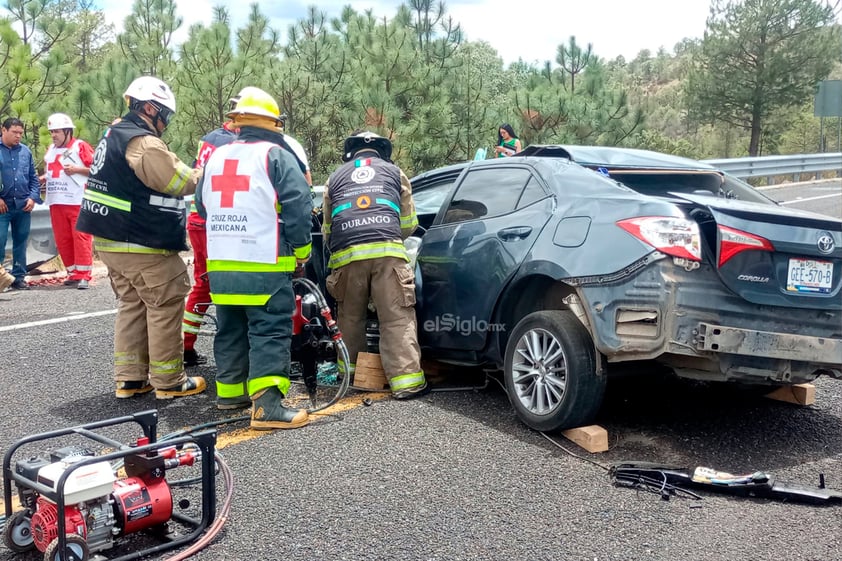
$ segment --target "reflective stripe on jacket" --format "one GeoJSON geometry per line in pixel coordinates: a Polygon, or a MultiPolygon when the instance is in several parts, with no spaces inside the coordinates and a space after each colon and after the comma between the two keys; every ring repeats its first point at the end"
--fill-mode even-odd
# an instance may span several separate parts
{"type": "Polygon", "coordinates": [[[307,183],[293,155],[273,143],[275,136],[269,131],[247,126],[241,129],[238,141],[219,148],[212,154],[205,167],[205,175],[195,197],[198,213],[207,220],[208,246],[207,265],[213,303],[221,305],[263,305],[278,288],[278,275],[287,275],[296,269],[296,257],[303,259],[309,257],[311,245],[311,218],[312,204],[307,183]],[[271,236],[251,236],[255,232],[267,231],[269,215],[274,222],[271,236]],[[267,246],[276,257],[271,263],[264,258],[267,246]],[[243,249],[237,254],[241,257],[234,260],[232,250],[238,243],[243,249]],[[265,214],[258,208],[274,208],[273,213],[265,214]],[[260,251],[250,251],[249,246],[261,244],[260,251]],[[232,178],[233,183],[222,180],[223,175],[232,178]],[[244,216],[250,223],[242,222],[244,216]],[[222,229],[214,231],[216,225],[222,229]]]}

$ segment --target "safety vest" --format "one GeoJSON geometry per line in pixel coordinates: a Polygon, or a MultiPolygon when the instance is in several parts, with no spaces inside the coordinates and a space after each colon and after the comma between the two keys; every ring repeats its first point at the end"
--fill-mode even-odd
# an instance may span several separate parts
{"type": "Polygon", "coordinates": [[[52,143],[44,156],[46,181],[46,204],[77,205],[81,204],[87,176],[83,174],[67,174],[64,170],[65,164],[84,165],[79,148],[83,142],[73,137],[67,146],[58,148],[52,143]]]}
{"type": "Polygon", "coordinates": [[[400,170],[393,164],[379,158],[361,158],[345,163],[333,173],[329,180],[328,194],[332,205],[330,235],[328,240],[331,253],[329,264],[330,268],[338,268],[351,262],[366,259],[390,256],[408,259],[401,238],[401,224],[400,207],[401,187],[400,170]]]}
{"type": "Polygon", "coordinates": [[[296,264],[295,255],[289,255],[281,233],[277,195],[267,168],[268,154],[271,149],[281,149],[278,145],[267,141],[250,142],[236,141],[216,149],[205,166],[201,194],[201,200],[206,212],[207,263],[213,303],[224,305],[261,305],[266,303],[273,292],[271,278],[273,274],[294,272],[296,264]]]}
{"type": "Polygon", "coordinates": [[[183,198],[158,192],[146,186],[135,174],[126,159],[126,152],[129,142],[135,137],[153,134],[139,116],[129,113],[118,123],[107,130],[97,146],[76,229],[96,236],[95,247],[98,251],[111,251],[137,253],[163,253],[186,250],[186,210],[183,198]]]}

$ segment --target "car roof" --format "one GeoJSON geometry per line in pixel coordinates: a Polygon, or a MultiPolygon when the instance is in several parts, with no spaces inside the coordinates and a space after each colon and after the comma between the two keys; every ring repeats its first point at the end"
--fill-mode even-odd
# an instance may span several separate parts
{"type": "Polygon", "coordinates": [[[605,167],[611,169],[648,169],[671,170],[688,170],[712,172],[719,171],[712,166],[696,160],[647,150],[617,147],[566,145],[531,145],[519,153],[520,156],[537,156],[566,157],[575,162],[588,167],[605,167]]]}
{"type": "Polygon", "coordinates": [[[471,163],[471,161],[467,161],[442,167],[435,168],[421,173],[411,178],[412,183],[432,175],[436,176],[453,174],[458,175],[466,167],[471,163]]]}
{"type": "MultiPolygon", "coordinates": [[[[661,153],[648,150],[619,147],[542,144],[528,146],[514,157],[559,158],[566,159],[588,168],[596,168],[603,167],[610,171],[625,170],[649,170],[715,173],[721,175],[721,171],[706,163],[688,158],[661,153]]],[[[412,178],[413,182],[431,175],[440,176],[453,174],[458,175],[466,167],[475,162],[470,160],[423,172],[412,178]]],[[[506,158],[494,158],[477,162],[485,165],[505,165],[506,158]]]]}

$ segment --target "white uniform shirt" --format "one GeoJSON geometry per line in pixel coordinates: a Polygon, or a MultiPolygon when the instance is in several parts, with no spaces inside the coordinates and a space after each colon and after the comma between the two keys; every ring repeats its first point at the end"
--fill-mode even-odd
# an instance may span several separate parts
{"type": "Polygon", "coordinates": [[[71,142],[69,147],[56,148],[52,143],[44,156],[46,181],[46,204],[81,205],[87,176],[83,174],[75,174],[69,175],[64,172],[64,164],[83,165],[79,150],[81,142],[74,138],[71,142]]]}
{"type": "Polygon", "coordinates": [[[301,162],[305,165],[306,171],[310,171],[309,163],[305,152],[302,145],[294,138],[288,134],[284,133],[283,135],[285,140],[289,146],[301,162]]]}

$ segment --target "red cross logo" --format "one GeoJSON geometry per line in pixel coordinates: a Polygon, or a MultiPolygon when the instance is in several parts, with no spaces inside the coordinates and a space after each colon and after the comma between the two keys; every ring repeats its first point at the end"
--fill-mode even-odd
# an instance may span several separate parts
{"type": "Polygon", "coordinates": [[[250,177],[246,175],[237,175],[238,160],[226,159],[224,162],[223,173],[220,175],[216,175],[211,178],[212,184],[212,192],[221,192],[221,197],[220,208],[233,208],[234,204],[234,196],[236,192],[247,192],[250,188],[250,177]]]}
{"type": "Polygon", "coordinates": [[[57,155],[54,161],[47,165],[47,169],[52,172],[51,178],[57,178],[60,176],[60,172],[64,170],[64,165],[60,161],[61,155],[57,155]]]}
{"type": "Polygon", "coordinates": [[[203,142],[198,153],[197,162],[197,167],[204,167],[206,164],[210,156],[216,148],[215,146],[207,142],[203,142]]]}

